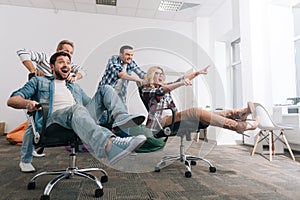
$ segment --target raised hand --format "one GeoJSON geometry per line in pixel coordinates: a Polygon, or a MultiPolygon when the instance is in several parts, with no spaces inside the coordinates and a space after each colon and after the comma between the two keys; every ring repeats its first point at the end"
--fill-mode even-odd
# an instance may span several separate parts
{"type": "Polygon", "coordinates": [[[192,85],[192,81],[187,78],[182,80],[183,84],[183,85],[188,86],[192,85]]]}
{"type": "Polygon", "coordinates": [[[204,68],[200,70],[199,69],[199,74],[207,74],[208,72],[208,68],[211,66],[209,65],[204,68]]]}

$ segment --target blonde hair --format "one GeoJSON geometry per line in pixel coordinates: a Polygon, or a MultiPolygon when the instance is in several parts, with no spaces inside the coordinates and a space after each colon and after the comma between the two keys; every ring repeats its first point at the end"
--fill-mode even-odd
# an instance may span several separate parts
{"type": "MultiPolygon", "coordinates": [[[[157,69],[161,70],[164,75],[165,73],[163,69],[164,68],[162,68],[158,66],[153,66],[148,69],[146,79],[147,83],[151,84],[153,83],[153,79],[156,71],[157,69]]],[[[165,80],[165,74],[163,77],[163,83],[165,80]]]]}
{"type": "Polygon", "coordinates": [[[74,50],[74,43],[68,40],[62,40],[62,42],[61,40],[57,46],[57,50],[62,50],[63,49],[63,45],[66,45],[64,44],[70,45],[74,50]]]}

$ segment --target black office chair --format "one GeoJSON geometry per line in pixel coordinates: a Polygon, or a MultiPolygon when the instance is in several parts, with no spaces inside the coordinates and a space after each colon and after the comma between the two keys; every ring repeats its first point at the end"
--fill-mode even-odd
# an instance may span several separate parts
{"type": "Polygon", "coordinates": [[[216,172],[216,167],[208,160],[202,157],[197,156],[187,155],[185,153],[184,141],[184,137],[186,137],[188,141],[191,137],[191,132],[199,132],[201,128],[202,129],[206,129],[209,125],[205,125],[198,121],[195,122],[186,120],[178,122],[174,122],[175,117],[175,113],[176,111],[172,108],[165,108],[164,110],[170,109],[172,112],[172,124],[168,126],[164,127],[161,126],[158,119],[155,119],[160,126],[160,130],[156,133],[154,133],[154,136],[158,138],[163,137],[167,138],[164,140],[167,141],[168,137],[173,136],[179,136],[180,138],[180,148],[179,155],[168,155],[163,157],[160,162],[156,165],[155,170],[155,172],[160,172],[161,168],[165,166],[167,161],[170,161],[179,160],[185,164],[186,169],[185,173],[185,177],[190,178],[192,175],[191,169],[192,171],[191,165],[196,165],[198,160],[203,161],[209,165],[209,171],[212,173],[216,172]],[[195,126],[198,122],[198,126],[196,128],[195,126]]]}
{"type": "Polygon", "coordinates": [[[35,182],[38,177],[45,175],[58,175],[50,181],[46,186],[43,194],[40,199],[43,200],[50,200],[50,193],[53,188],[60,180],[72,178],[74,175],[87,178],[95,182],[98,188],[95,191],[95,197],[99,197],[103,196],[103,188],[101,183],[108,182],[108,177],[106,171],[100,168],[89,168],[79,169],[76,165],[76,153],[80,144],[82,144],[81,140],[73,130],[67,129],[57,124],[53,124],[46,128],[45,129],[48,110],[48,105],[38,105],[42,106],[43,116],[43,124],[42,129],[40,133],[36,132],[33,119],[34,118],[33,113],[28,113],[31,121],[34,133],[34,144],[38,147],[40,147],[40,153],[44,148],[51,147],[65,146],[70,145],[71,147],[71,152],[69,155],[69,165],[67,169],[52,171],[47,171],[39,173],[32,178],[29,182],[27,187],[29,191],[30,190],[35,189],[36,184],[35,182]],[[103,173],[103,174],[100,180],[95,176],[86,172],[99,171],[103,173]]]}

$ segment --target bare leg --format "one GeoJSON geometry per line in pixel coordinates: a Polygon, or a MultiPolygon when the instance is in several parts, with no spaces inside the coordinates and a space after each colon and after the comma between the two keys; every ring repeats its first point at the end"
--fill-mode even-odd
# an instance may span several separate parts
{"type": "MultiPolygon", "coordinates": [[[[221,115],[206,111],[199,108],[191,108],[180,112],[176,112],[175,117],[175,122],[177,122],[183,120],[198,120],[205,125],[210,125],[219,127],[235,131],[239,133],[242,133],[247,130],[254,130],[258,125],[258,120],[250,122],[242,121],[236,121],[232,119],[221,116],[221,115]]],[[[162,125],[165,126],[170,125],[172,122],[172,116],[165,116],[161,121],[162,125]]]]}
{"type": "Polygon", "coordinates": [[[214,112],[215,114],[228,118],[235,120],[242,121],[246,121],[248,116],[248,115],[253,114],[254,110],[254,107],[253,102],[248,102],[248,106],[247,108],[235,109],[222,111],[218,112],[214,112]]]}

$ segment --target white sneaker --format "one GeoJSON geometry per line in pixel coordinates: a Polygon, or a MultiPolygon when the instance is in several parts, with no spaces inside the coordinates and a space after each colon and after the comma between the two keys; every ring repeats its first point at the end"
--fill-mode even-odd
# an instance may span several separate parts
{"type": "Polygon", "coordinates": [[[34,158],[35,157],[45,157],[45,154],[44,153],[40,154],[39,154],[34,150],[32,154],[34,158]]]}
{"type": "Polygon", "coordinates": [[[19,165],[21,172],[35,172],[36,170],[31,163],[25,163],[21,161],[19,164],[19,165]]]}

